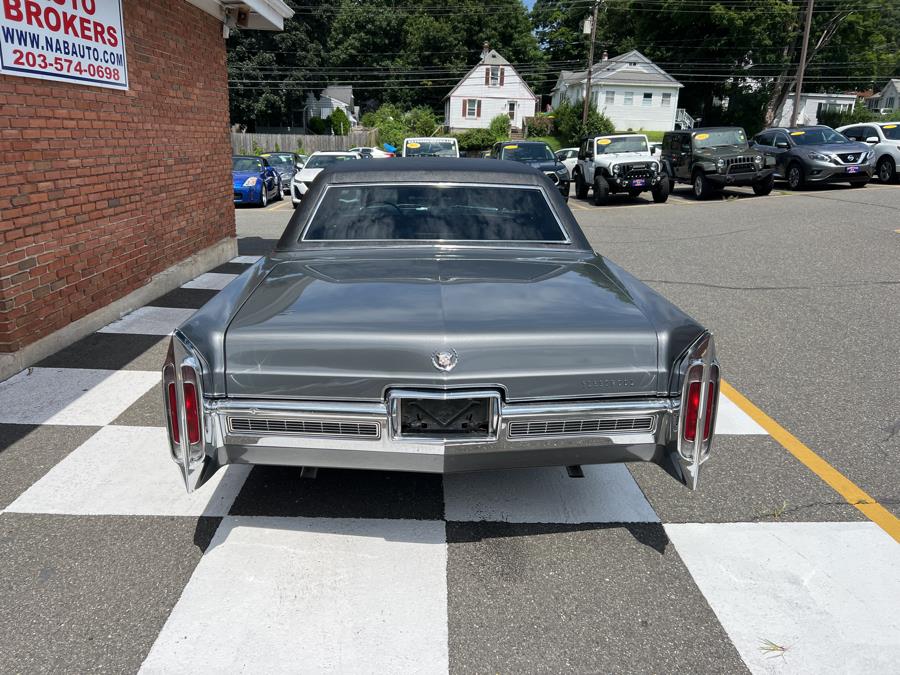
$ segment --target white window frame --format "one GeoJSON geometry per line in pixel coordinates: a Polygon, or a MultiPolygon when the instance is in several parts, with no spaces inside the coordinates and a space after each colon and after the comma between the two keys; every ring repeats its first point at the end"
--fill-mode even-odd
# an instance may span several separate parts
{"type": "Polygon", "coordinates": [[[642,98],[641,103],[642,107],[652,107],[653,99],[653,92],[642,92],[642,98]]]}
{"type": "Polygon", "coordinates": [[[511,121],[515,121],[518,108],[518,102],[514,100],[509,100],[511,101],[507,101],[507,113],[511,121]]]}
{"type": "Polygon", "coordinates": [[[473,119],[477,117],[478,99],[470,98],[472,99],[466,99],[466,111],[464,117],[467,119],[473,119]]]}
{"type": "Polygon", "coordinates": [[[489,86],[494,87],[500,87],[500,78],[501,66],[497,65],[490,65],[489,67],[490,71],[489,86]]]}
{"type": "Polygon", "coordinates": [[[634,92],[626,91],[624,94],[624,105],[628,106],[632,106],[633,102],[634,92]]]}
{"type": "Polygon", "coordinates": [[[661,95],[661,104],[660,102],[661,107],[671,107],[672,98],[672,94],[668,92],[662,92],[661,95]]]}
{"type": "Polygon", "coordinates": [[[605,105],[609,106],[615,104],[615,91],[605,91],[605,105]]]}

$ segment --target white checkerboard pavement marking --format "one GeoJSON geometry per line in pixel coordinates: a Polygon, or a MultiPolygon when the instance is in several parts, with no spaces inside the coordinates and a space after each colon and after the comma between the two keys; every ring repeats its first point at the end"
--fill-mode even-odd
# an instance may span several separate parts
{"type": "Polygon", "coordinates": [[[249,672],[432,673],[449,672],[445,524],[439,521],[225,517],[143,665],[141,673],[249,672]]]}
{"type": "Polygon", "coordinates": [[[451,521],[483,521],[529,523],[660,522],[658,517],[624,464],[583,466],[584,477],[575,479],[569,477],[564,467],[554,467],[485,472],[474,474],[451,474],[444,477],[445,519],[451,521]]]}
{"type": "MultiPolygon", "coordinates": [[[[553,524],[659,523],[659,518],[625,465],[585,466],[585,478],[571,479],[562,468],[513,470],[443,478],[444,520],[391,520],[227,515],[250,472],[247,466],[230,466],[193,495],[186,495],[161,427],[109,426],[113,421],[160,381],[158,372],[36,367],[0,384],[0,423],[102,427],[15,499],[3,513],[108,516],[215,516],[224,518],[144,662],[143,672],[297,670],[348,672],[448,672],[449,658],[446,521],[553,524]]],[[[670,540],[748,667],[754,672],[888,672],[900,659],[900,628],[895,607],[900,606],[900,547],[872,523],[826,523],[664,524],[670,540]],[[767,638],[788,648],[774,660],[760,648],[767,638]]],[[[192,314],[192,309],[144,307],[99,331],[122,335],[167,335],[192,314]]],[[[720,396],[717,435],[767,435],[763,429],[726,397],[720,396]]],[[[182,288],[218,290],[236,275],[208,272],[182,288]]],[[[251,264],[259,257],[242,255],[231,262],[251,264]]]]}
{"type": "Polygon", "coordinates": [[[190,289],[221,290],[237,277],[237,274],[217,273],[211,272],[203,274],[192,280],[182,285],[181,288],[190,289]]]}
{"type": "Polygon", "coordinates": [[[160,380],[160,373],[146,371],[45,368],[35,367],[22,372],[0,384],[0,423],[102,426],[110,423],[160,380]]]}
{"type": "Polygon", "coordinates": [[[666,532],[748,667],[755,673],[784,672],[823,673],[896,673],[900,657],[900,545],[871,521],[838,523],[780,523],[666,524],[666,532]],[[764,639],[786,648],[782,654],[767,652],[761,648],[764,639]]]}
{"type": "Polygon", "coordinates": [[[233,465],[218,473],[202,488],[191,494],[187,494],[176,466],[170,457],[166,429],[151,427],[106,426],[70,454],[27,490],[7,508],[11,512],[50,513],[80,515],[134,515],[223,516],[227,514],[249,471],[247,466],[233,465]]]}
{"type": "Polygon", "coordinates": [[[96,332],[103,333],[157,335],[163,336],[171,334],[179,325],[191,317],[197,311],[193,309],[147,306],[135,310],[96,332]]]}

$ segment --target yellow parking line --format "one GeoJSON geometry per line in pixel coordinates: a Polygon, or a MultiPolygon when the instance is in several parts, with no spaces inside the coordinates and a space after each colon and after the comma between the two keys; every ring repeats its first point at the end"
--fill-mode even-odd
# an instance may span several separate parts
{"type": "Polygon", "coordinates": [[[729,384],[723,380],[721,384],[721,390],[727,397],[762,427],[783,447],[852,505],[899,543],[900,543],[900,520],[854,483],[737,391],[729,384]]]}

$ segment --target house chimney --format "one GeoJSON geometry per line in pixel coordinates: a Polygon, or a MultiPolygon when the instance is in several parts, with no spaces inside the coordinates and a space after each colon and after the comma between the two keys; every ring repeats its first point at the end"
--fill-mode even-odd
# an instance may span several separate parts
{"type": "Polygon", "coordinates": [[[609,51],[605,50],[602,52],[602,56],[601,61],[603,62],[608,61],[608,52],[609,51]]]}
{"type": "Polygon", "coordinates": [[[482,62],[486,60],[490,53],[490,45],[488,41],[483,42],[483,49],[481,55],[481,60],[482,62]]]}

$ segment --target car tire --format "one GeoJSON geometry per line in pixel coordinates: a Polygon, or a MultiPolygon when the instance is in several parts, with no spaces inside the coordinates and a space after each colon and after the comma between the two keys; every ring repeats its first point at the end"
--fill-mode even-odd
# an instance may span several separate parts
{"type": "Polygon", "coordinates": [[[588,187],[584,180],[583,175],[579,172],[575,174],[575,194],[578,199],[586,199],[588,192],[588,187]]]}
{"type": "Polygon", "coordinates": [[[764,196],[768,195],[772,192],[774,185],[774,179],[771,175],[760,181],[754,182],[752,187],[755,195],[760,196],[764,196]]]}
{"type": "Polygon", "coordinates": [[[276,194],[273,201],[280,202],[283,198],[283,187],[280,177],[278,180],[276,194]]]}
{"type": "Polygon", "coordinates": [[[262,183],[261,190],[259,206],[265,208],[268,204],[268,192],[264,182],[262,183]]]}
{"type": "Polygon", "coordinates": [[[601,176],[595,178],[593,189],[593,204],[596,206],[602,206],[607,204],[609,200],[609,183],[601,176]]]}
{"type": "Polygon", "coordinates": [[[791,190],[802,190],[805,185],[805,177],[803,168],[798,162],[793,162],[787,167],[786,178],[788,186],[791,190]]]}
{"type": "Polygon", "coordinates": [[[877,176],[881,182],[886,184],[896,182],[898,179],[898,175],[895,163],[892,158],[888,156],[883,156],[878,162],[876,169],[877,176]]]}
{"type": "Polygon", "coordinates": [[[654,203],[665,203],[669,197],[670,191],[670,180],[664,176],[657,184],[651,188],[651,192],[654,203]]]}
{"type": "Polygon", "coordinates": [[[692,180],[692,188],[695,198],[699,200],[705,200],[711,198],[716,189],[703,171],[696,171],[692,180]]]}

